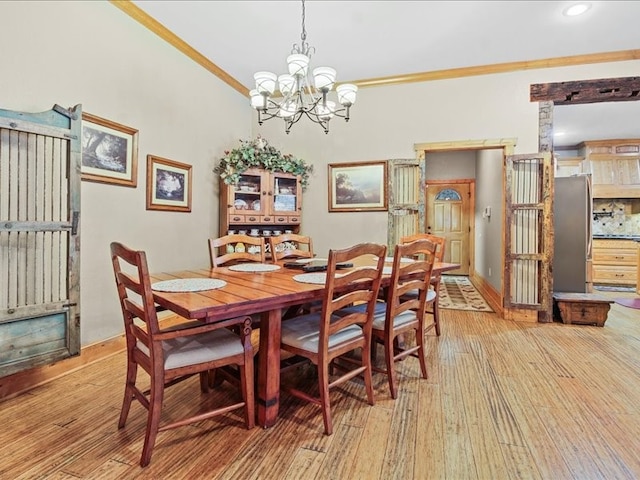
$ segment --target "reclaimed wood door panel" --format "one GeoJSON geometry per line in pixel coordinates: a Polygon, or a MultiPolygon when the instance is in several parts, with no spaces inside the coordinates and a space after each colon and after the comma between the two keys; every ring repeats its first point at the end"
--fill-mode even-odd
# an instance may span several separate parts
{"type": "Polygon", "coordinates": [[[51,111],[33,114],[0,109],[0,353],[0,376],[5,376],[25,369],[59,360],[79,353],[79,242],[78,227],[80,203],[80,106],[68,111],[56,105],[51,111]]]}
{"type": "Polygon", "coordinates": [[[505,187],[506,215],[505,248],[506,252],[505,273],[505,306],[524,309],[538,310],[545,313],[541,320],[552,321],[552,304],[550,284],[551,278],[550,271],[551,253],[553,246],[552,215],[553,181],[551,158],[549,152],[531,155],[514,155],[506,157],[506,183],[505,187]]]}
{"type": "Polygon", "coordinates": [[[424,223],[424,162],[416,159],[394,159],[387,162],[388,168],[388,252],[393,252],[400,238],[412,235],[420,232],[420,228],[424,223]]]}

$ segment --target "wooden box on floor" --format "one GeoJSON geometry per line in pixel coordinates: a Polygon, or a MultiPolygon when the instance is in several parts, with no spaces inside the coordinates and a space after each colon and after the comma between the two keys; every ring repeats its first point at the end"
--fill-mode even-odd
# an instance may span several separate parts
{"type": "Polygon", "coordinates": [[[566,324],[579,324],[594,325],[602,327],[606,322],[610,306],[614,302],[597,294],[591,293],[553,293],[554,301],[559,311],[562,322],[566,324]]]}

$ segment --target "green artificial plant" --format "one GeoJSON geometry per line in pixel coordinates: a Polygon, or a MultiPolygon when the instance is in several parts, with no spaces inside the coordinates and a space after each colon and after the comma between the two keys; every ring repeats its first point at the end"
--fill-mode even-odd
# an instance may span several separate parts
{"type": "Polygon", "coordinates": [[[306,163],[303,159],[299,159],[290,154],[283,154],[264,139],[259,136],[252,140],[240,140],[240,146],[225,153],[214,170],[223,180],[227,184],[237,184],[242,173],[251,168],[259,168],[274,172],[282,172],[301,176],[301,187],[305,190],[309,183],[310,174],[313,170],[313,166],[306,163]]]}

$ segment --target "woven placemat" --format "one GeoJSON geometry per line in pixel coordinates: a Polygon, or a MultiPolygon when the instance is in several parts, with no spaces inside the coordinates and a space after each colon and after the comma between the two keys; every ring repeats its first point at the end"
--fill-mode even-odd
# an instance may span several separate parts
{"type": "Polygon", "coordinates": [[[153,290],[167,292],[193,292],[216,289],[223,287],[228,283],[222,280],[206,278],[186,278],[184,279],[175,279],[157,282],[152,284],[151,286],[153,290]]]}
{"type": "Polygon", "coordinates": [[[229,270],[240,272],[267,272],[279,270],[281,267],[277,265],[273,264],[249,263],[240,264],[229,266],[229,270]]]}
{"type": "Polygon", "coordinates": [[[314,272],[310,273],[299,274],[292,277],[294,280],[301,283],[318,284],[325,284],[326,280],[326,272],[314,272]]]}
{"type": "MultiPolygon", "coordinates": [[[[416,261],[410,258],[406,258],[402,257],[400,261],[402,263],[412,263],[416,261]]],[[[391,263],[394,261],[394,257],[385,257],[385,263],[391,263]]],[[[377,260],[378,257],[373,257],[377,260]]]]}

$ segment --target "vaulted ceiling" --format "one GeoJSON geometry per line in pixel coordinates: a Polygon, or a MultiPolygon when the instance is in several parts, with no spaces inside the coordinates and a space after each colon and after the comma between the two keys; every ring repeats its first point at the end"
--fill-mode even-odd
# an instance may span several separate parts
{"type": "MultiPolygon", "coordinates": [[[[341,1],[305,0],[305,24],[308,43],[316,48],[311,63],[312,67],[326,65],[334,67],[338,73],[338,82],[354,82],[362,86],[407,81],[425,81],[434,79],[556,65],[640,58],[640,38],[638,27],[640,1],[592,1],[590,9],[580,17],[566,17],[562,12],[576,1],[341,1]]],[[[298,1],[199,1],[135,0],[132,7],[121,7],[131,15],[136,6],[143,12],[138,19],[166,38],[182,49],[202,56],[200,62],[210,62],[228,83],[244,93],[253,87],[253,73],[262,69],[283,74],[292,45],[300,42],[302,26],[302,3],[298,1]]]]}

